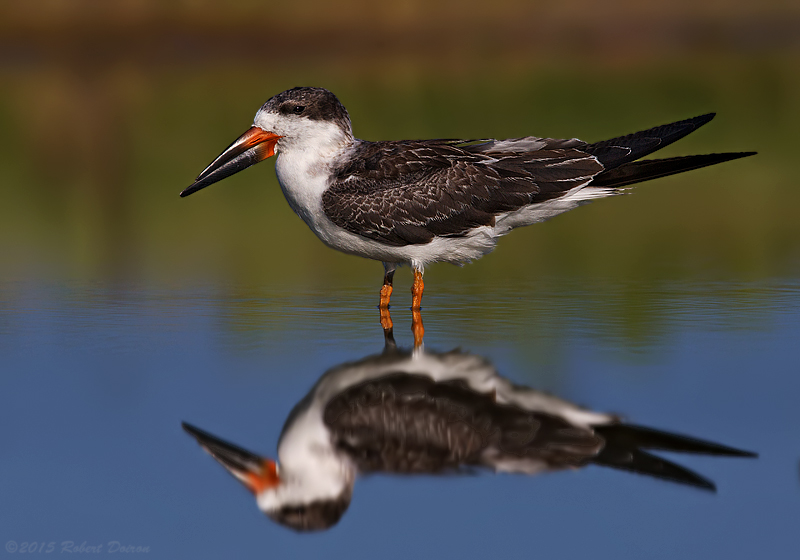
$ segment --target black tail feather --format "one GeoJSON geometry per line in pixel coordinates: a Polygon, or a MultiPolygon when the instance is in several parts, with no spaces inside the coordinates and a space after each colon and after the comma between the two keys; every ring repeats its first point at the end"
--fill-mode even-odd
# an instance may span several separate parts
{"type": "Polygon", "coordinates": [[[715,112],[656,127],[624,136],[611,139],[587,145],[581,149],[593,155],[609,170],[639,159],[664,147],[684,137],[713,119],[715,112]]]}
{"type": "Polygon", "coordinates": [[[674,463],[640,450],[636,450],[614,454],[604,451],[592,461],[596,464],[626,471],[642,474],[715,492],[716,488],[715,484],[711,481],[686,468],[674,463]]]}
{"type": "Polygon", "coordinates": [[[646,452],[642,449],[648,449],[705,454],[721,456],[756,457],[755,453],[744,451],[699,439],[632,425],[617,424],[595,427],[595,432],[606,440],[604,447],[598,455],[591,460],[595,464],[647,475],[713,491],[716,487],[711,481],[681,466],[646,452]]]}
{"type": "Polygon", "coordinates": [[[589,185],[593,186],[618,188],[644,181],[667,176],[756,154],[756,152],[737,152],[733,153],[708,154],[639,161],[626,163],[597,175],[589,185]]]}

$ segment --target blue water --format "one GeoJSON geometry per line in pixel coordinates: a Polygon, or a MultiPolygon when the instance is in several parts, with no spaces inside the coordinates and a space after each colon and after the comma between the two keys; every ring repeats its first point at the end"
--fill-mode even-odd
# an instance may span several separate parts
{"type": "MultiPolygon", "coordinates": [[[[441,478],[374,476],[357,481],[350,509],[337,526],[323,533],[302,536],[275,524],[259,512],[251,495],[180,429],[184,420],[254,451],[273,457],[284,418],[322,373],[332,366],[382,351],[383,341],[372,285],[315,292],[249,292],[223,287],[171,287],[6,283],[0,292],[0,538],[10,558],[26,543],[54,543],[53,554],[60,554],[65,541],[108,549],[110,542],[147,549],[150,558],[280,557],[375,558],[497,557],[512,558],[787,558],[800,551],[800,405],[800,284],[777,280],[772,282],[667,284],[654,288],[611,283],[600,293],[570,284],[471,286],[428,285],[423,312],[426,348],[444,351],[458,347],[491,360],[503,376],[596,410],[616,412],[633,422],[758,452],[758,459],[673,455],[669,458],[715,481],[716,494],[597,466],[536,476],[492,475],[441,478]]],[[[401,299],[392,311],[398,345],[411,346],[410,313],[401,299]]]]}

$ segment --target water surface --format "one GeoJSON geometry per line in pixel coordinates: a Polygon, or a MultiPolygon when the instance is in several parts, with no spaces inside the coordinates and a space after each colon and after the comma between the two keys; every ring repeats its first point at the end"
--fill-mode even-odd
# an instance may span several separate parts
{"type": "MultiPolygon", "coordinates": [[[[797,407],[800,322],[800,285],[778,281],[757,283],[673,283],[657,291],[613,282],[599,296],[569,283],[496,284],[490,299],[470,294],[486,286],[429,283],[423,312],[426,348],[444,351],[458,347],[491,360],[503,376],[597,410],[617,412],[633,422],[759,452],[758,460],[676,455],[670,458],[717,482],[716,494],[599,467],[533,476],[404,477],[376,476],[357,481],[351,508],[336,527],[323,534],[298,535],[272,523],[258,511],[251,496],[181,431],[180,421],[189,421],[264,455],[273,456],[281,427],[289,411],[328,367],[380,352],[384,342],[370,284],[347,290],[301,292],[199,288],[183,290],[77,284],[6,283],[3,287],[0,350],[3,356],[2,459],[4,507],[3,535],[7,540],[103,543],[111,541],[149,547],[156,557],[275,554],[280,556],[387,557],[490,554],[516,558],[590,556],[605,558],[646,554],[656,558],[725,556],[735,558],[782,554],[800,545],[796,535],[800,418],[797,407]]],[[[410,312],[398,304],[392,311],[398,344],[411,345],[410,312]]]]}

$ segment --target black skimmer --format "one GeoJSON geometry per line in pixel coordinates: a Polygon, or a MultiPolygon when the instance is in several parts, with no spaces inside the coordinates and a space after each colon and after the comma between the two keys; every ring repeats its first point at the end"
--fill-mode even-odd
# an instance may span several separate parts
{"type": "Polygon", "coordinates": [[[587,410],[559,398],[505,380],[484,358],[463,352],[435,353],[422,351],[404,352],[388,344],[385,353],[335,367],[325,373],[289,414],[278,443],[278,462],[257,455],[184,422],[183,427],[199,444],[254,494],[259,508],[274,521],[298,531],[325,530],[336,524],[349,506],[356,477],[360,474],[452,474],[482,469],[528,475],[595,464],[652,476],[712,491],[716,490],[713,482],[685,468],[645,451],[656,450],[754,458],[752,453],[697,439],[624,423],[616,416],[587,410]]]}
{"type": "Polygon", "coordinates": [[[252,127],[236,140],[200,174],[195,182],[180,193],[183,198],[277,153],[276,174],[288,203],[326,245],[347,253],[382,261],[385,271],[379,307],[388,308],[395,268],[406,263],[413,268],[412,309],[420,309],[424,267],[433,262],[466,263],[492,251],[498,238],[515,228],[546,220],[588,201],[619,193],[619,189],[633,184],[747,156],[755,152],[720,153],[651,160],[639,159],[676,141],[713,119],[712,113],[596,143],[529,136],[504,140],[425,140],[369,142],[354,138],[348,113],[333,93],[322,88],[296,87],[273,96],[257,112],[252,127]]]}

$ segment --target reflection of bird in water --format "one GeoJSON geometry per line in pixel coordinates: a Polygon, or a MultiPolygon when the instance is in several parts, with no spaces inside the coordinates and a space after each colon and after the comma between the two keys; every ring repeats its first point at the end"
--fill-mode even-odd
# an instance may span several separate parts
{"type": "Polygon", "coordinates": [[[355,139],[347,111],[333,94],[322,88],[301,87],[285,91],[269,99],[256,113],[254,126],[232,144],[201,173],[180,195],[184,197],[277,153],[277,177],[290,206],[328,246],[350,254],[383,261],[386,272],[379,306],[388,307],[394,271],[398,265],[409,264],[414,270],[412,309],[419,309],[423,290],[422,275],[425,265],[435,262],[464,264],[493,250],[497,238],[518,227],[543,221],[593,199],[618,193],[621,187],[746,156],[753,152],[698,155],[655,160],[639,160],[691,133],[714,117],[710,114],[591,144],[576,139],[564,140],[530,137],[502,140],[429,140],[369,142],[355,139]]]}
{"type": "Polygon", "coordinates": [[[755,454],[700,440],[622,423],[616,416],[589,411],[556,397],[512,383],[497,374],[491,364],[481,357],[457,351],[441,354],[416,350],[411,354],[388,345],[384,353],[338,366],[326,372],[291,412],[285,424],[278,445],[279,464],[238,447],[185,423],[184,428],[221,464],[255,494],[259,508],[277,522],[300,531],[323,530],[337,523],[349,505],[356,475],[369,473],[430,474],[458,473],[483,468],[500,472],[531,474],[595,464],[635,472],[710,490],[715,484],[689,470],[645,451],[651,449],[743,457],[755,454]]]}

